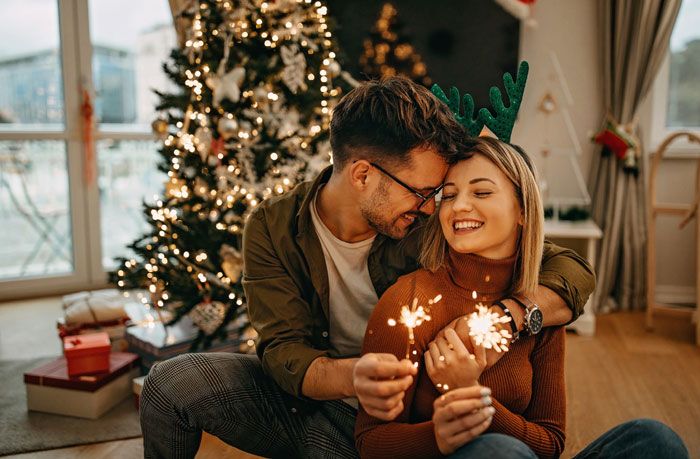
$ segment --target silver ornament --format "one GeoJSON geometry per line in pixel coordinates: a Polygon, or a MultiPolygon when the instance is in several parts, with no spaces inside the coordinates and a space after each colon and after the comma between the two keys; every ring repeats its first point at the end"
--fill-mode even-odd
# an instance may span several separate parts
{"type": "Polygon", "coordinates": [[[229,118],[224,116],[225,117],[221,117],[217,125],[217,129],[221,137],[227,140],[237,135],[238,131],[238,122],[234,119],[229,118]]]}

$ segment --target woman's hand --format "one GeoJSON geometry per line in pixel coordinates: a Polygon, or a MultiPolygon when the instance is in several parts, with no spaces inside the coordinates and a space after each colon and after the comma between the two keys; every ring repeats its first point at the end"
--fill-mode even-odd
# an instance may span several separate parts
{"type": "MultiPolygon", "coordinates": [[[[446,330],[450,329],[454,329],[469,351],[473,353],[474,349],[472,342],[469,335],[470,329],[468,323],[468,315],[465,315],[458,318],[449,323],[445,328],[438,333],[435,339],[436,341],[440,338],[444,338],[446,330]]],[[[506,353],[502,352],[498,352],[493,349],[486,349],[486,369],[490,368],[506,353]]],[[[507,324],[498,324],[497,327],[503,327],[510,332],[510,326],[507,324]]],[[[497,306],[491,310],[502,315],[502,311],[497,306]]]]}
{"type": "Polygon", "coordinates": [[[435,400],[433,419],[435,436],[438,447],[442,454],[447,456],[482,433],[490,426],[495,410],[491,405],[490,389],[479,386],[473,386],[468,388],[462,388],[453,390],[435,400]]]}
{"type": "Polygon", "coordinates": [[[468,337],[474,351],[474,355],[469,351],[454,329],[447,327],[444,331],[444,337],[439,336],[429,344],[429,348],[424,355],[427,373],[433,383],[439,391],[443,393],[456,388],[473,386],[478,384],[478,379],[487,365],[486,352],[482,346],[478,346],[468,337]]]}

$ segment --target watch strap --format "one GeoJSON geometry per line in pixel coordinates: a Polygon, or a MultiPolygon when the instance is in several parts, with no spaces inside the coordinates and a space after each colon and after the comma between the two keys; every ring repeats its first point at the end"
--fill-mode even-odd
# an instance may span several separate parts
{"type": "Polygon", "coordinates": [[[502,309],[505,315],[509,317],[510,319],[509,323],[510,325],[512,336],[512,343],[518,340],[520,333],[517,328],[514,317],[513,317],[512,313],[508,307],[500,300],[492,303],[502,309]]]}

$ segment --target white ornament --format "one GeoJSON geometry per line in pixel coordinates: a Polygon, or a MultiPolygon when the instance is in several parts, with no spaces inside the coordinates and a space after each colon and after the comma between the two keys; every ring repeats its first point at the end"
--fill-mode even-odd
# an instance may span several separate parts
{"type": "Polygon", "coordinates": [[[219,119],[217,126],[217,129],[220,135],[226,140],[227,140],[236,135],[238,131],[238,125],[237,120],[224,116],[219,119]]]}
{"type": "Polygon", "coordinates": [[[241,92],[240,88],[245,77],[245,69],[242,67],[236,67],[225,74],[224,66],[223,62],[218,69],[217,74],[206,79],[206,83],[213,93],[213,106],[219,106],[222,100],[227,99],[235,103],[239,101],[241,92]]]}
{"type": "Polygon", "coordinates": [[[224,303],[217,301],[206,301],[206,300],[201,303],[197,304],[188,314],[195,325],[201,329],[206,335],[211,335],[222,325],[228,308],[224,303]]]}
{"type": "Polygon", "coordinates": [[[282,46],[280,52],[285,67],[282,73],[282,80],[293,93],[296,93],[299,89],[304,90],[306,89],[305,79],[306,73],[306,61],[304,55],[300,53],[296,45],[290,46],[282,46]]]}
{"type": "Polygon", "coordinates": [[[195,131],[194,136],[196,140],[195,144],[196,148],[200,155],[202,161],[206,160],[210,150],[210,148],[213,138],[212,132],[209,128],[201,127],[195,131]]]}

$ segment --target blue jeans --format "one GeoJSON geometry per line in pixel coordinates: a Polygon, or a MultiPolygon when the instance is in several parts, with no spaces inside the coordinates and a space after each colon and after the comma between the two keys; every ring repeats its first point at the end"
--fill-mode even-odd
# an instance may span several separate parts
{"type": "MultiPolygon", "coordinates": [[[[573,459],[625,459],[629,458],[640,459],[687,459],[689,454],[681,438],[671,429],[662,423],[649,419],[638,419],[621,424],[610,430],[594,441],[577,455],[573,459]]],[[[531,449],[521,441],[509,436],[501,434],[490,433],[481,435],[465,445],[448,457],[452,459],[478,459],[482,458],[497,459],[536,459],[537,457],[531,449]]]]}
{"type": "Polygon", "coordinates": [[[670,428],[661,422],[650,419],[637,419],[622,424],[613,428],[594,441],[577,455],[573,459],[587,459],[594,458],[617,459],[627,458],[644,459],[689,459],[689,454],[681,438],[670,428]]]}

